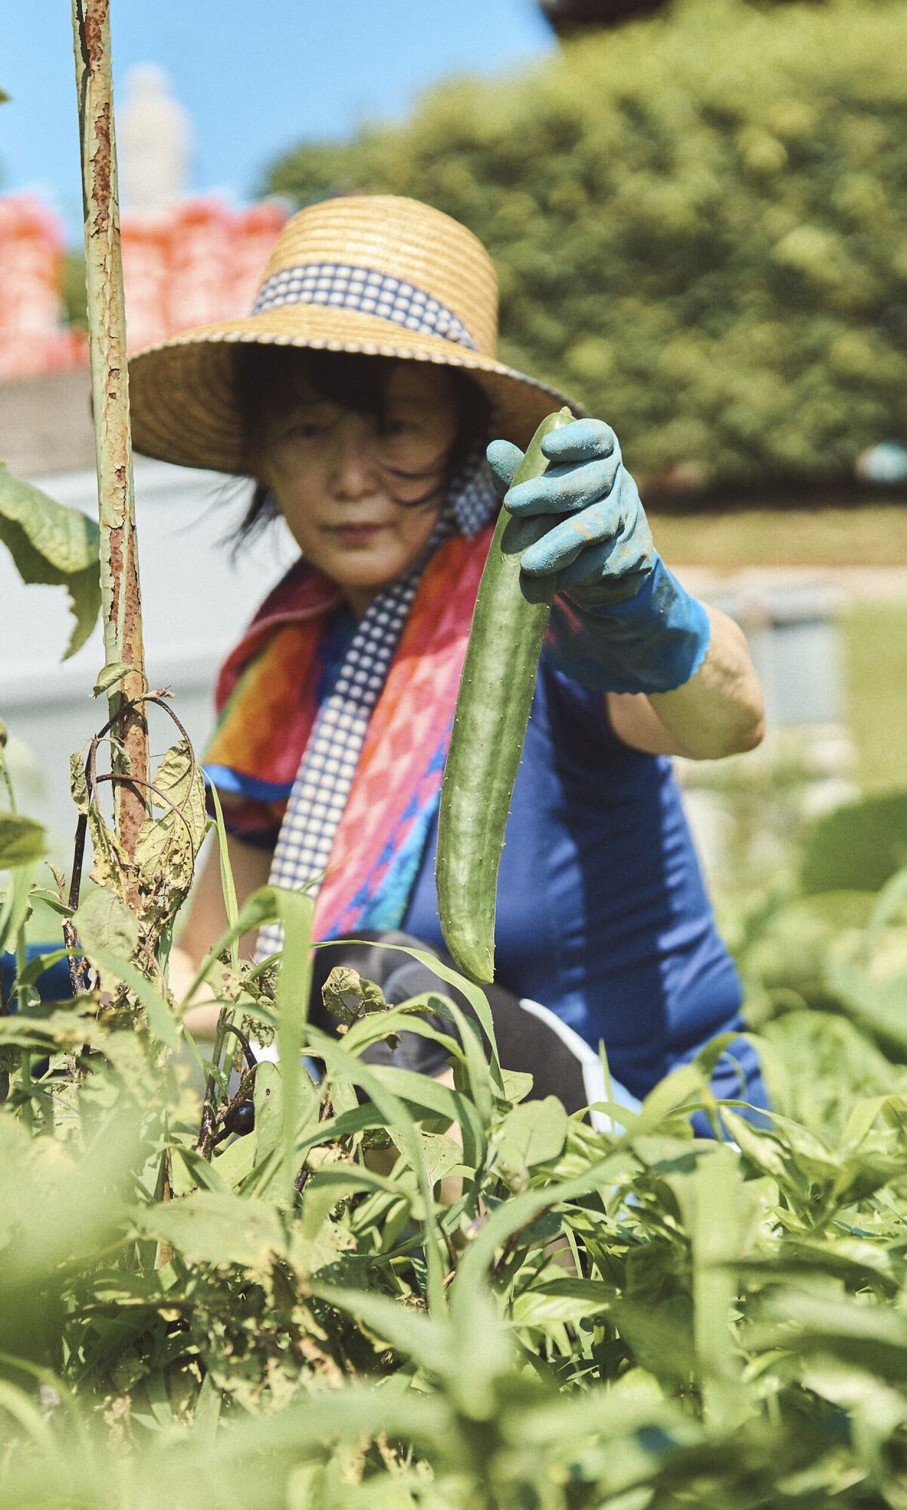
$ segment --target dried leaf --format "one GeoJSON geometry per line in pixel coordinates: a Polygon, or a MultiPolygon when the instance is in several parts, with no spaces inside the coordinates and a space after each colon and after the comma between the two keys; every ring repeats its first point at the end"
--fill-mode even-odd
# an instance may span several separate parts
{"type": "Polygon", "coordinates": [[[96,804],[90,803],[88,810],[88,828],[92,844],[93,860],[91,879],[98,885],[113,890],[125,901],[128,894],[127,878],[129,873],[129,866],[125,851],[118,837],[107,825],[96,804]]]}
{"type": "Polygon", "coordinates": [[[83,815],[87,815],[89,808],[89,798],[84,756],[78,751],[70,756],[70,785],[72,797],[78,812],[83,815]]]}
{"type": "Polygon", "coordinates": [[[188,741],[183,739],[168,750],[153,777],[153,791],[149,798],[154,813],[141,827],[135,849],[135,861],[144,887],[149,894],[163,890],[174,895],[178,902],[187,893],[193,877],[195,857],[205,836],[207,820],[203,779],[188,741]]]}
{"type": "Polygon", "coordinates": [[[322,989],[322,998],[326,1010],[345,1024],[352,1024],[363,1014],[375,1013],[388,1010],[388,1004],[379,985],[360,976],[359,972],[348,966],[334,966],[330,971],[322,989]]]}
{"type": "Polygon", "coordinates": [[[157,936],[169,924],[190,890],[194,875],[195,859],[206,832],[207,820],[203,779],[188,741],[184,739],[169,749],[153,777],[153,789],[148,796],[152,811],[140,829],[134,852],[134,868],[145,903],[143,915],[151,936],[157,936]]]}

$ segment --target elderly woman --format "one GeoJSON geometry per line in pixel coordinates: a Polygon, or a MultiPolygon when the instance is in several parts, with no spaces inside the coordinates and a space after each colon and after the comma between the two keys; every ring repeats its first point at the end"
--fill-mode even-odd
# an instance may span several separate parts
{"type": "MultiPolygon", "coordinates": [[[[222,669],[217,690],[219,718],[205,766],[226,810],[233,875],[241,898],[262,884],[317,885],[316,938],[405,937],[443,954],[434,877],[440,783],[471,614],[500,498],[513,513],[546,515],[553,526],[522,560],[523,573],[555,596],[499,875],[493,1004],[511,1044],[532,1040],[537,1091],[551,1086],[534,1031],[511,1028],[517,1002],[590,1064],[603,1042],[620,1097],[631,1102],[718,1033],[740,1033],[740,982],[715,926],[669,757],[714,758],[749,749],[761,739],[763,703],[742,633],[730,619],[689,596],[661,561],[613,431],[602,421],[581,417],[546,438],[547,475],[510,489],[524,447],[544,415],[569,400],[496,359],[497,284],[490,258],[469,230],[429,206],[392,196],[357,196],[319,203],[290,218],[278,239],[251,315],[183,334],[133,358],[130,376],[135,446],[152,457],[252,478],[254,488],[242,535],[281,515],[301,557],[264,603],[222,669]]],[[[215,856],[197,882],[174,963],[176,974],[192,971],[226,923],[215,856]]],[[[736,1038],[714,1072],[715,1091],[765,1106],[757,1057],[746,1039],[736,1038]]],[[[267,929],[251,947],[266,955],[280,940],[267,929]]],[[[437,1072],[430,1053],[409,1063],[437,1072]]]]}

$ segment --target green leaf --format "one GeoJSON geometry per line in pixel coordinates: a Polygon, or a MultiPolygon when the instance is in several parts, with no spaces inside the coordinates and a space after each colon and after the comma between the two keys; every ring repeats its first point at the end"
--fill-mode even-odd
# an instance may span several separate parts
{"type": "Polygon", "coordinates": [[[451,1292],[450,1314],[453,1348],[453,1367],[448,1369],[445,1384],[460,1413],[470,1419],[480,1421],[493,1420],[497,1413],[502,1382],[513,1367],[514,1355],[512,1339],[501,1314],[499,1298],[486,1284],[454,1287],[451,1292]]]}
{"type": "MultiPolygon", "coordinates": [[[[221,802],[216,788],[212,785],[210,789],[210,795],[213,806],[213,820],[218,857],[220,881],[228,927],[232,927],[236,923],[239,909],[230,859],[228,839],[221,802]]],[[[235,974],[239,967],[239,949],[237,936],[233,934],[229,946],[230,960],[232,969],[235,974]]]]}
{"type": "Polygon", "coordinates": [[[99,526],[80,510],[59,504],[32,485],[15,478],[0,463],[0,540],[7,546],[24,583],[63,585],[69,593],[71,610],[76,621],[64,659],[75,653],[92,633],[100,611],[99,526]]]}
{"type": "Polygon", "coordinates": [[[502,1080],[505,1100],[512,1103],[518,1103],[524,1100],[531,1092],[534,1082],[533,1076],[527,1072],[507,1070],[502,1068],[502,1080]]]}
{"type": "Polygon", "coordinates": [[[381,1067],[381,1084],[407,1105],[410,1113],[422,1119],[433,1117],[444,1123],[457,1123],[468,1126],[475,1117],[475,1110],[469,1098],[429,1076],[387,1065],[381,1067]]]}
{"type": "MultiPolygon", "coordinates": [[[[462,1162],[463,1154],[462,1148],[456,1140],[443,1134],[430,1133],[419,1129],[419,1135],[430,1180],[434,1183],[443,1178],[462,1162]]],[[[399,1136],[391,1129],[391,1135],[396,1143],[399,1136]]],[[[401,1138],[398,1144],[401,1148],[405,1146],[401,1138]]]]}
{"type": "Polygon", "coordinates": [[[613,1292],[601,1282],[576,1280],[551,1281],[515,1295],[511,1309],[511,1317],[515,1324],[544,1330],[555,1325],[567,1323],[575,1325],[608,1311],[614,1299],[613,1292]]]}
{"type": "Polygon", "coordinates": [[[0,870],[8,870],[23,866],[32,865],[47,852],[46,833],[43,825],[35,820],[15,814],[0,813],[0,870]]]}
{"type": "Polygon", "coordinates": [[[405,1309],[388,1297],[330,1285],[313,1284],[313,1292],[330,1304],[349,1313],[397,1350],[432,1374],[445,1373],[455,1365],[456,1358],[449,1322],[409,1309],[405,1309]]]}
{"type": "Polygon", "coordinates": [[[442,1000],[445,1009],[454,1020],[461,1038],[470,1098],[474,1103],[483,1124],[490,1119],[495,1099],[505,1099],[491,1011],[486,995],[482,989],[437,958],[423,950],[397,944],[380,946],[394,949],[409,956],[425,966],[443,982],[455,987],[458,993],[466,998],[487,1042],[483,1044],[475,1029],[475,1023],[471,1022],[453,998],[445,995],[442,1000]]]}
{"type": "MultiPolygon", "coordinates": [[[[183,999],[182,1010],[186,1010],[203,982],[212,974],[219,977],[221,956],[234,945],[236,941],[246,933],[255,933],[262,925],[274,921],[279,914],[275,888],[264,886],[252,892],[223,934],[218,938],[202,961],[183,999]]],[[[225,836],[219,831],[220,851],[223,871],[225,836]]]]}
{"type": "Polygon", "coordinates": [[[255,932],[261,925],[275,920],[279,915],[276,889],[269,885],[256,890],[246,899],[238,913],[235,922],[219,942],[217,952],[222,953],[226,943],[234,938],[248,932],[255,932]]]}
{"type": "Polygon", "coordinates": [[[306,1270],[310,1270],[312,1254],[330,1238],[330,1229],[344,1233],[329,1218],[339,1202],[348,1201],[358,1193],[394,1194],[394,1188],[390,1180],[361,1166],[353,1166],[346,1163],[329,1164],[323,1166],[305,1182],[301,1204],[301,1221],[294,1229],[292,1255],[294,1263],[306,1270]]]}
{"type": "Polygon", "coordinates": [[[833,957],[826,963],[825,982],[861,1026],[901,1052],[907,1049],[907,976],[901,975],[885,980],[873,980],[867,972],[845,960],[833,957]]]}
{"type": "Polygon", "coordinates": [[[740,1162],[726,1145],[717,1145],[699,1157],[690,1173],[667,1173],[664,1178],[675,1195],[689,1234],[692,1254],[693,1334],[697,1365],[702,1383],[707,1420],[722,1429],[732,1430],[750,1410],[741,1381],[742,1360],[732,1338],[731,1319],[737,1291],[734,1261],[745,1256],[758,1213],[755,1198],[744,1182],[740,1162]]]}
{"type": "Polygon", "coordinates": [[[696,1372],[696,1355],[692,1304],[688,1295],[677,1293],[657,1302],[653,1299],[646,1301],[616,1298],[612,1308],[614,1321],[630,1348],[637,1362],[657,1378],[681,1381],[687,1385],[696,1372]]]}
{"type": "Polygon", "coordinates": [[[297,1123],[301,1100],[301,1077],[304,1072],[300,1060],[305,1026],[307,1022],[311,975],[311,930],[315,899],[307,893],[273,888],[273,895],[284,932],[284,944],[277,986],[278,1029],[277,1039],[281,1068],[283,1108],[282,1152],[283,1156],[283,1176],[287,1193],[292,1191],[295,1178],[294,1157],[297,1123]]]}
{"type": "Polygon", "coordinates": [[[494,1260],[496,1251],[515,1233],[526,1227],[548,1207],[554,1208],[605,1189],[626,1172],[626,1154],[621,1148],[591,1163],[572,1179],[553,1180],[543,1186],[532,1188],[502,1203],[490,1213],[467,1248],[458,1266],[454,1286],[479,1282],[479,1277],[494,1260]]]}
{"type": "Polygon", "coordinates": [[[848,1297],[832,1291],[826,1282],[822,1289],[800,1290],[784,1286],[763,1303],[761,1319],[753,1334],[760,1346],[778,1345],[800,1354],[836,1356],[844,1363],[877,1375],[879,1379],[904,1385],[907,1380],[907,1319],[892,1307],[848,1297]]]}
{"type": "MultiPolygon", "coordinates": [[[[360,1087],[382,1113],[387,1126],[395,1129],[404,1141],[411,1166],[415,1172],[422,1198],[424,1245],[427,1264],[427,1295],[430,1306],[442,1312],[445,1304],[444,1273],[441,1264],[440,1240],[435,1218],[432,1183],[426,1164],[425,1153],[410,1108],[388,1090],[392,1070],[367,1065],[348,1053],[328,1035],[310,1030],[313,1053],[324,1060],[336,1102],[337,1091],[347,1085],[360,1087]]],[[[285,1067],[281,1039],[281,1066],[285,1067]]],[[[283,1093],[287,1097],[286,1080],[283,1093]]]]}
{"type": "MultiPolygon", "coordinates": [[[[187,1195],[198,1189],[219,1194],[229,1194],[237,1182],[230,1167],[224,1165],[221,1153],[212,1161],[207,1160],[193,1148],[176,1142],[171,1149],[171,1193],[178,1197],[187,1195]]],[[[228,1148],[242,1145],[245,1140],[239,1139],[228,1148]]]]}
{"type": "MultiPolygon", "coordinates": [[[[216,1151],[211,1166],[227,1188],[236,1191],[240,1188],[254,1167],[255,1157],[254,1139],[249,1136],[236,1138],[216,1151]]],[[[195,1184],[202,1186],[202,1179],[196,1179],[195,1184]]]]}
{"type": "Polygon", "coordinates": [[[562,1102],[553,1095],[543,1099],[519,1104],[507,1113],[495,1138],[498,1163],[506,1177],[514,1179],[524,1185],[531,1169],[536,1165],[556,1159],[563,1150],[568,1128],[568,1117],[562,1102]]]}
{"type": "MultiPolygon", "coordinates": [[[[700,1105],[707,1090],[707,1076],[696,1063],[682,1065],[661,1080],[645,1098],[641,1111],[624,1125],[628,1126],[626,1138],[636,1143],[638,1139],[650,1136],[657,1131],[690,1137],[689,1114],[700,1105]]],[[[617,1107],[617,1116],[621,1120],[621,1109],[617,1107]]]]}
{"type": "Polygon", "coordinates": [[[0,894],[0,950],[15,949],[19,934],[29,916],[32,892],[31,875],[30,869],[24,866],[13,870],[6,891],[0,894]]]}
{"type": "MultiPolygon", "coordinates": [[[[78,1156],[74,1147],[51,1138],[33,1138],[28,1129],[8,1116],[0,1118],[0,1157],[6,1176],[3,1210],[0,1220],[0,1246],[4,1247],[0,1269],[0,1306],[5,1327],[14,1322],[9,1309],[16,1303],[40,1306],[39,1293],[45,1276],[50,1276],[59,1264],[77,1262],[82,1255],[94,1255],[110,1238],[111,1228],[126,1216],[122,1206],[123,1180],[139,1148],[136,1118],[115,1107],[95,1127],[84,1154],[78,1156]]],[[[0,1019],[4,1025],[16,1020],[0,1019]]]]}
{"type": "Polygon", "coordinates": [[[140,1209],[136,1218],[137,1227],[143,1235],[167,1242],[189,1262],[217,1265],[239,1265],[256,1268],[266,1265],[273,1253],[284,1254],[287,1247],[285,1234],[279,1211],[273,1203],[206,1191],[199,1191],[178,1200],[140,1209]]]}
{"type": "Polygon", "coordinates": [[[278,1065],[268,1061],[261,1061],[255,1077],[254,1094],[255,1121],[254,1136],[248,1140],[254,1146],[254,1165],[260,1165],[277,1150],[281,1142],[284,1112],[282,1074],[278,1065]]]}
{"type": "Polygon", "coordinates": [[[805,839],[801,863],[802,886],[806,893],[837,891],[877,891],[907,863],[907,792],[897,791],[872,794],[856,802],[843,805],[817,819],[805,839]]]}
{"type": "Polygon", "coordinates": [[[139,941],[139,924],[133,913],[115,893],[100,887],[91,891],[75,912],[74,921],[80,945],[88,958],[92,958],[96,951],[103,951],[125,960],[131,959],[139,941]]]}
{"type": "Polygon", "coordinates": [[[100,672],[92,690],[92,695],[97,698],[120,681],[124,675],[130,672],[135,672],[139,669],[127,662],[118,661],[106,664],[100,672]]]}

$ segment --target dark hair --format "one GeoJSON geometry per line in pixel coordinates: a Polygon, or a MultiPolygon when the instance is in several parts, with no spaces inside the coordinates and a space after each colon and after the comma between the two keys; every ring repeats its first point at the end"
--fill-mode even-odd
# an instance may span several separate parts
{"type": "MultiPolygon", "coordinates": [[[[236,349],[236,394],[244,425],[243,453],[248,474],[254,478],[257,462],[270,425],[294,408],[302,390],[314,390],[326,399],[382,421],[388,382],[396,361],[388,357],[248,343],[236,349]]],[[[458,409],[457,431],[446,460],[441,481],[443,488],[489,435],[490,402],[478,385],[459,369],[449,367],[458,409]]],[[[278,513],[272,494],[258,482],[235,536],[236,547],[267,526],[278,513]]],[[[394,499],[400,507],[423,507],[437,497],[439,490],[437,473],[425,474],[431,482],[429,493],[410,501],[394,499]]],[[[419,475],[386,468],[389,477],[415,481],[419,475]]]]}

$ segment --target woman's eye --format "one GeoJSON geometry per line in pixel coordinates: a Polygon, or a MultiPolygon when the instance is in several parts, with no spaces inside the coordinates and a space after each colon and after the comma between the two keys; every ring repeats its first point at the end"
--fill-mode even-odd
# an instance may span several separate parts
{"type": "Polygon", "coordinates": [[[317,439],[325,434],[329,427],[326,421],[308,420],[296,422],[286,429],[281,438],[285,440],[300,440],[304,441],[317,439]]]}
{"type": "Polygon", "coordinates": [[[396,418],[392,417],[384,419],[381,429],[382,435],[387,438],[401,437],[413,434],[416,428],[414,422],[403,418],[396,418]]]}

